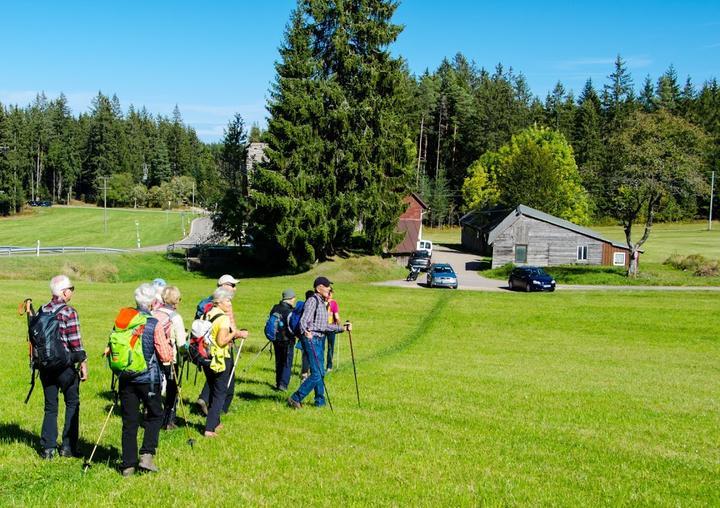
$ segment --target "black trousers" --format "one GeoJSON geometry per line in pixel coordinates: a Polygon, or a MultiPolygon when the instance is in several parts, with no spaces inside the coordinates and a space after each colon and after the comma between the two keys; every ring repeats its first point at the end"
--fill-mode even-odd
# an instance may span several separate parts
{"type": "Polygon", "coordinates": [[[61,446],[76,453],[79,436],[79,412],[80,408],[79,391],[79,377],[73,365],[59,372],[39,372],[44,394],[44,415],[41,432],[40,445],[43,449],[55,448],[57,444],[58,427],[57,422],[59,406],[58,401],[59,392],[63,393],[65,405],[65,419],[61,446]]]}
{"type": "Polygon", "coordinates": [[[204,370],[209,388],[208,413],[205,431],[215,431],[215,429],[220,422],[220,417],[221,411],[227,413],[229,407],[234,395],[234,375],[230,381],[230,385],[228,388],[228,379],[232,370],[233,358],[225,358],[225,371],[218,373],[206,366],[204,370]]]}
{"type": "Polygon", "coordinates": [[[166,425],[170,423],[174,423],[175,417],[175,407],[177,400],[177,395],[178,391],[177,386],[177,382],[175,370],[176,366],[171,364],[172,365],[162,365],[161,368],[163,374],[166,380],[166,391],[164,405],[162,425],[166,425]]]}
{"type": "Polygon", "coordinates": [[[294,340],[290,341],[277,341],[273,342],[273,346],[275,353],[275,387],[281,389],[287,389],[289,384],[292,370],[295,346],[294,348],[294,340]]]}
{"type": "Polygon", "coordinates": [[[149,383],[135,384],[122,380],[119,384],[119,391],[123,424],[122,429],[122,469],[137,466],[138,462],[138,455],[137,434],[141,419],[143,417],[138,409],[142,400],[146,412],[144,416],[144,434],[140,454],[155,454],[158,443],[163,414],[161,397],[159,384],[153,386],[149,383]]]}

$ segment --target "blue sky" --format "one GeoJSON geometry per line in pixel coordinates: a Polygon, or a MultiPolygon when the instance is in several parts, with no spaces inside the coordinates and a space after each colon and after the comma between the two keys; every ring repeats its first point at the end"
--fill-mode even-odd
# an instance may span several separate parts
{"type": "MultiPolygon", "coordinates": [[[[117,94],[123,107],[145,105],[151,113],[169,115],[177,103],[186,122],[193,126],[204,141],[218,140],[232,114],[240,112],[248,123],[264,123],[266,91],[274,76],[273,63],[295,0],[235,1],[135,1],[113,2],[14,0],[0,3],[0,103],[27,105],[40,90],[52,98],[64,91],[75,114],[86,111],[96,93],[117,94]]],[[[426,69],[435,70],[443,58],[461,52],[481,66],[491,69],[499,62],[525,75],[534,94],[544,97],[558,80],[577,93],[590,76],[598,87],[605,81],[617,53],[625,59],[638,87],[648,73],[654,80],[673,63],[682,82],[689,74],[696,84],[720,75],[720,1],[552,2],[465,0],[404,0],[398,9],[394,20],[406,27],[391,50],[406,59],[412,72],[419,74],[426,69]]]]}

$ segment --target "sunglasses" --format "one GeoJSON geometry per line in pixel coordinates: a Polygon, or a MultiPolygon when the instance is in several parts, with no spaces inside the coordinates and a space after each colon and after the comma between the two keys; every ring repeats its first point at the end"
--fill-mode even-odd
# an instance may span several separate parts
{"type": "Polygon", "coordinates": [[[232,283],[226,283],[226,285],[228,285],[233,288],[237,287],[236,286],[236,284],[232,283]]]}
{"type": "Polygon", "coordinates": [[[65,290],[69,290],[74,292],[75,291],[75,287],[74,286],[70,286],[70,287],[65,288],[65,290]]]}

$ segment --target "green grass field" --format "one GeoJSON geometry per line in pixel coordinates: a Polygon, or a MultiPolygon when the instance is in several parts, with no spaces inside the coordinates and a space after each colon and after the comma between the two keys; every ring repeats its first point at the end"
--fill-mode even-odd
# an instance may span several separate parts
{"type": "Polygon", "coordinates": [[[94,207],[72,208],[55,207],[33,209],[28,214],[0,219],[0,245],[27,247],[34,247],[39,239],[42,247],[61,246],[87,246],[121,248],[136,248],[136,221],[139,221],[141,247],[160,245],[180,240],[183,236],[183,223],[188,234],[191,220],[196,216],[190,213],[156,211],[152,210],[107,209],[108,220],[107,233],[105,233],[103,209],[94,207]]]}
{"type": "MultiPolygon", "coordinates": [[[[263,343],[261,328],[268,311],[285,286],[303,291],[317,273],[328,273],[335,282],[342,317],[351,319],[362,401],[358,409],[346,336],[340,336],[340,368],[327,377],[334,413],[309,407],[293,412],[269,386],[273,379],[272,361],[264,355],[239,382],[235,401],[218,440],[204,440],[199,433],[204,420],[194,412],[189,418],[196,448],[189,449],[183,429],[162,433],[157,457],[161,473],[122,479],[116,469],[120,446],[120,417],[112,417],[94,467],[83,477],[81,458],[42,462],[35,452],[42,415],[42,392],[39,388],[28,405],[22,405],[28,379],[24,321],[13,313],[19,300],[29,295],[42,302],[47,296],[47,281],[31,272],[25,280],[4,281],[0,301],[0,341],[6,353],[0,401],[0,506],[106,506],[141,502],[150,495],[162,505],[192,506],[205,505],[413,505],[432,506],[529,505],[594,506],[598,505],[713,506],[720,504],[720,359],[718,295],[702,293],[484,293],[375,287],[361,280],[395,278],[399,269],[373,258],[354,258],[323,265],[311,273],[296,276],[249,279],[240,282],[234,306],[239,324],[251,330],[251,347],[239,362],[242,370],[263,343]]],[[[97,437],[108,407],[109,372],[99,357],[117,308],[131,302],[135,282],[122,264],[117,282],[78,282],[75,301],[91,361],[90,380],[82,386],[81,435],[87,453],[97,437]]],[[[188,320],[195,301],[212,289],[215,281],[171,271],[184,294],[181,311],[188,320]]],[[[193,401],[201,388],[190,383],[184,389],[185,402],[193,401]]],[[[146,279],[153,269],[135,271],[146,279]]]]}

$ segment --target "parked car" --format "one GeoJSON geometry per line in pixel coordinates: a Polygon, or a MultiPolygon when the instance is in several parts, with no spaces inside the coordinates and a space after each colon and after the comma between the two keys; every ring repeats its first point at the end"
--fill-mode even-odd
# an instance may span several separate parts
{"type": "Polygon", "coordinates": [[[51,201],[46,201],[37,200],[33,201],[29,201],[28,204],[32,207],[51,207],[52,205],[51,201]]]}
{"type": "Polygon", "coordinates": [[[432,241],[428,240],[420,240],[417,242],[416,249],[418,250],[422,250],[426,251],[432,256],[433,245],[432,241]]]}
{"type": "Polygon", "coordinates": [[[432,264],[427,273],[427,286],[431,288],[438,287],[448,287],[456,290],[458,286],[458,281],[457,276],[451,265],[443,263],[444,264],[432,264]]]}
{"type": "Polygon", "coordinates": [[[509,289],[520,289],[527,292],[536,291],[554,291],[556,286],[556,282],[551,275],[547,274],[542,268],[531,266],[515,267],[511,272],[509,278],[508,283],[509,289]]]}
{"type": "Polygon", "coordinates": [[[420,268],[420,271],[427,271],[431,263],[431,255],[428,251],[422,250],[417,250],[412,253],[409,259],[406,267],[410,270],[414,267],[420,268]]]}

